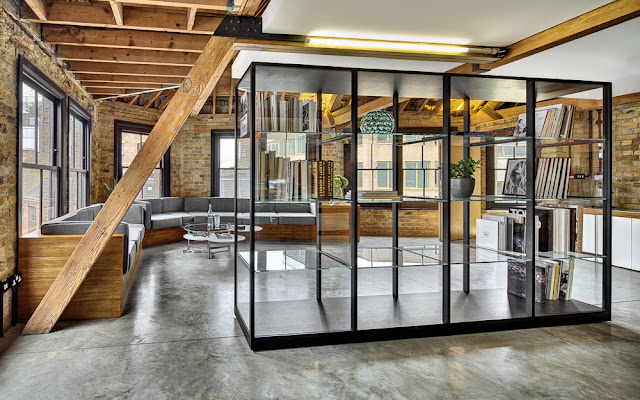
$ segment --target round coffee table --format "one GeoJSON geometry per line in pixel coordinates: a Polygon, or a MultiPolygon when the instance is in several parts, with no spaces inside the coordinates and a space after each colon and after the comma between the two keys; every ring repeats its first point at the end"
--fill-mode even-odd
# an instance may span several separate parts
{"type": "MultiPolygon", "coordinates": [[[[188,223],[181,226],[187,233],[182,236],[187,240],[187,251],[189,251],[191,241],[207,241],[207,248],[208,258],[211,258],[211,249],[215,249],[230,250],[230,243],[234,243],[234,238],[235,224],[231,224],[221,223],[217,229],[205,222],[203,223],[188,223]]],[[[249,225],[239,225],[238,232],[249,232],[249,225]]],[[[243,236],[238,234],[238,241],[243,241],[247,239],[243,236]]],[[[261,231],[263,227],[255,226],[255,231],[261,231]]]]}

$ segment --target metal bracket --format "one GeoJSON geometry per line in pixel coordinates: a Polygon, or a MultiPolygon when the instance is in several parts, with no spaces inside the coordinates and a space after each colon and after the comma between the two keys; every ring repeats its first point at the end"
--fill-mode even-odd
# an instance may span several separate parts
{"type": "Polygon", "coordinates": [[[3,282],[2,283],[0,287],[2,288],[2,294],[3,294],[9,290],[14,288],[18,286],[18,284],[22,282],[22,277],[21,273],[17,273],[3,282]]]}
{"type": "Polygon", "coordinates": [[[305,42],[307,37],[303,35],[271,34],[267,33],[263,33],[262,18],[232,15],[226,15],[214,33],[213,36],[244,38],[266,40],[300,42],[305,42]]]}

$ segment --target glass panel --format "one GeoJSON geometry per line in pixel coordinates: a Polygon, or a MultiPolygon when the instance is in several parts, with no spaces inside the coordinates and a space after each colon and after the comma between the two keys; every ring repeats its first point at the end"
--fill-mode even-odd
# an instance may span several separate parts
{"type": "Polygon", "coordinates": [[[74,153],[75,155],[74,160],[74,164],[75,168],[80,169],[85,169],[84,161],[86,156],[85,151],[84,135],[85,129],[83,122],[79,119],[75,118],[75,127],[74,132],[75,136],[74,147],[74,153]]]}
{"type": "Polygon", "coordinates": [[[38,154],[37,163],[44,165],[53,165],[55,160],[53,153],[55,137],[55,118],[54,103],[48,99],[38,94],[37,98],[38,114],[38,154]]]}
{"type": "Polygon", "coordinates": [[[73,212],[79,208],[78,201],[79,196],[78,177],[78,173],[71,171],[69,174],[70,179],[69,180],[69,212],[73,212]]]}
{"type": "Polygon", "coordinates": [[[74,131],[75,127],[75,119],[71,114],[69,117],[69,123],[68,127],[69,131],[68,155],[69,159],[68,161],[70,168],[75,168],[75,146],[74,142],[76,140],[74,131]]]}
{"type": "Polygon", "coordinates": [[[123,167],[128,167],[131,163],[142,145],[143,135],[131,133],[122,132],[122,139],[121,158],[123,167]]]}
{"type": "MultiPolygon", "coordinates": [[[[219,150],[219,164],[218,166],[220,175],[219,184],[219,191],[220,197],[234,197],[235,193],[234,188],[234,169],[236,157],[235,150],[235,138],[220,138],[218,141],[220,147],[219,150]]],[[[247,179],[246,173],[243,172],[242,176],[247,179]]]]}
{"type": "Polygon", "coordinates": [[[162,171],[159,169],[155,169],[148,179],[145,183],[142,189],[142,198],[157,198],[162,197],[161,193],[162,183],[162,171]]]}
{"type": "Polygon", "coordinates": [[[47,170],[42,170],[42,223],[57,218],[57,175],[55,172],[47,170]]]}
{"type": "Polygon", "coordinates": [[[21,233],[23,236],[40,228],[40,217],[41,191],[40,178],[41,180],[40,170],[23,168],[22,173],[22,222],[21,233]]]}
{"type": "Polygon", "coordinates": [[[36,94],[34,90],[25,84],[23,84],[22,89],[22,152],[23,162],[28,163],[36,163],[36,94]]]}

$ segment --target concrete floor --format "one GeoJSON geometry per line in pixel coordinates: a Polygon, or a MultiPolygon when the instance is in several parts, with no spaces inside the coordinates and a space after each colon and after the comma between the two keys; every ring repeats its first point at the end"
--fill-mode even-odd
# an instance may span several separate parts
{"type": "Polygon", "coordinates": [[[144,250],[124,316],[117,319],[61,323],[49,335],[17,336],[21,327],[15,327],[0,343],[0,399],[68,399],[87,398],[156,399],[173,398],[208,399],[293,398],[297,399],[368,398],[424,399],[429,398],[519,399],[528,398],[640,399],[640,273],[614,268],[613,321],[608,323],[321,347],[271,351],[256,353],[250,351],[233,316],[233,263],[229,253],[220,253],[209,261],[204,254],[183,254],[184,243],[177,243],[144,250]]]}

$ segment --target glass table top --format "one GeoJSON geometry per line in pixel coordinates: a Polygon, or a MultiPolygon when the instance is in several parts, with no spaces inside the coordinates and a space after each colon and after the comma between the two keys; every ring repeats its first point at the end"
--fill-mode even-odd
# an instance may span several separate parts
{"type": "Polygon", "coordinates": [[[182,226],[182,228],[188,231],[195,232],[226,232],[234,229],[234,224],[220,223],[218,229],[211,225],[206,222],[201,223],[187,223],[182,226]]]}

